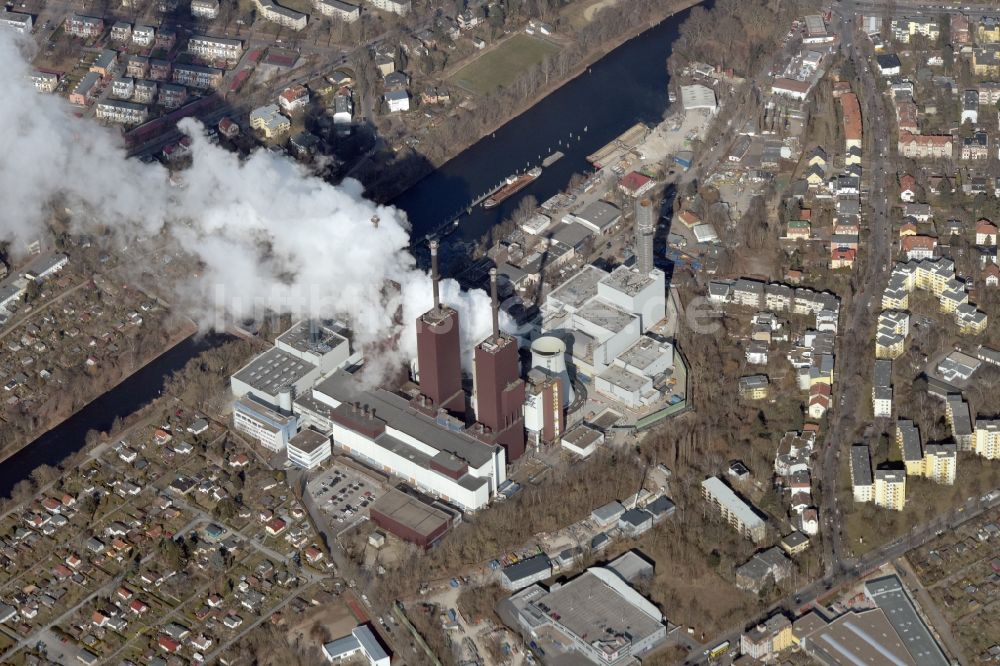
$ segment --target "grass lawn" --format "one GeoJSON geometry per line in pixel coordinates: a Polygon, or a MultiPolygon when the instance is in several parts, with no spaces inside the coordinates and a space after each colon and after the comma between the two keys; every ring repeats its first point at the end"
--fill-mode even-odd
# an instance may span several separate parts
{"type": "Polygon", "coordinates": [[[455,73],[450,79],[453,83],[474,93],[482,95],[490,93],[501,87],[508,86],[529,68],[543,61],[546,56],[558,52],[560,47],[555,44],[539,38],[525,34],[517,34],[499,46],[488,51],[455,73]]]}

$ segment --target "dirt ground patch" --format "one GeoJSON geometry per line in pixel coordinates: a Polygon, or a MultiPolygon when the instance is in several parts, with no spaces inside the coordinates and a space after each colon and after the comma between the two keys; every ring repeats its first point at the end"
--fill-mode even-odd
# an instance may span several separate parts
{"type": "Polygon", "coordinates": [[[288,629],[289,642],[294,642],[299,634],[309,636],[312,628],[317,624],[326,628],[332,640],[349,634],[357,625],[356,619],[346,604],[338,599],[333,603],[323,605],[306,611],[298,622],[290,625],[288,629]]]}
{"type": "Polygon", "coordinates": [[[607,7],[611,7],[619,3],[620,0],[594,0],[589,3],[574,3],[565,9],[564,15],[577,30],[591,22],[599,11],[607,7]]]}

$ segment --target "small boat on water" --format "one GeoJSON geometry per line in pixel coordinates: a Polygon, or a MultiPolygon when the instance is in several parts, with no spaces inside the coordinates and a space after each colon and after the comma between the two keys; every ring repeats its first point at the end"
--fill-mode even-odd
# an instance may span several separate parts
{"type": "Polygon", "coordinates": [[[507,177],[504,184],[492,193],[483,203],[484,209],[489,209],[498,205],[511,196],[525,187],[536,179],[542,174],[542,167],[536,167],[525,173],[520,175],[512,175],[507,177]]]}

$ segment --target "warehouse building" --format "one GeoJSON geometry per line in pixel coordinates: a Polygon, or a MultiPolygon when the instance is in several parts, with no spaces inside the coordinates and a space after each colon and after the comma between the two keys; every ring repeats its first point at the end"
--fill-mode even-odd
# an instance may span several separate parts
{"type": "Polygon", "coordinates": [[[446,513],[392,487],[369,507],[370,518],[374,524],[397,537],[426,549],[434,547],[451,527],[451,517],[446,513]]]}
{"type": "Polygon", "coordinates": [[[865,597],[885,613],[886,618],[902,641],[907,651],[914,661],[922,666],[948,666],[949,662],[924,623],[898,577],[894,575],[868,580],[865,584],[865,597]]]}
{"type": "Polygon", "coordinates": [[[555,584],[548,590],[536,584],[512,596],[506,606],[526,640],[533,641],[555,657],[559,652],[565,663],[589,663],[609,666],[630,663],[659,646],[666,640],[667,628],[665,619],[657,607],[642,596],[613,570],[605,567],[592,567],[566,584],[555,584]]]}
{"type": "Polygon", "coordinates": [[[501,572],[501,584],[504,589],[515,591],[544,580],[552,576],[552,564],[550,558],[542,553],[532,557],[522,560],[506,567],[501,572]]]}

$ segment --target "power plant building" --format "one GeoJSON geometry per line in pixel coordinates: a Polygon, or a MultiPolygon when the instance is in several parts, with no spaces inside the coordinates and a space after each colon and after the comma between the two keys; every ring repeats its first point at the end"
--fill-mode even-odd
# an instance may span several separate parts
{"type": "Polygon", "coordinates": [[[416,322],[417,340],[417,365],[420,390],[434,408],[443,408],[454,413],[464,413],[465,397],[462,388],[459,318],[458,311],[440,303],[438,280],[437,257],[438,243],[432,240],[431,249],[434,304],[430,310],[418,317],[416,322]]]}
{"type": "Polygon", "coordinates": [[[524,408],[524,425],[527,433],[528,443],[534,446],[559,444],[565,430],[565,418],[562,384],[559,377],[540,367],[536,367],[528,372],[524,408]]]}
{"type": "Polygon", "coordinates": [[[234,429],[259,443],[267,449],[278,452],[284,450],[295,434],[297,423],[296,417],[290,413],[282,413],[246,395],[236,400],[234,407],[233,420],[234,429]]]}
{"type": "Polygon", "coordinates": [[[310,470],[314,469],[331,457],[331,446],[329,437],[312,429],[304,428],[287,442],[287,450],[288,460],[293,464],[303,469],[310,470]]]}
{"type": "Polygon", "coordinates": [[[525,435],[523,411],[525,400],[525,384],[520,375],[520,366],[517,340],[513,337],[499,332],[499,305],[497,293],[497,269],[490,269],[493,325],[492,335],[477,346],[474,352],[474,378],[476,415],[477,423],[486,429],[486,433],[505,448],[508,461],[512,462],[521,456],[525,449],[525,435]]]}
{"type": "Polygon", "coordinates": [[[666,286],[663,272],[655,268],[647,275],[627,267],[620,267],[610,274],[590,264],[547,296],[542,312],[543,318],[542,330],[565,341],[570,352],[573,365],[577,373],[588,379],[598,376],[614,363],[615,359],[639,341],[642,334],[664,319],[666,314],[666,286]]]}
{"type": "Polygon", "coordinates": [[[442,411],[434,418],[422,410],[420,403],[384,389],[365,390],[358,380],[344,370],[338,370],[313,388],[311,395],[296,400],[296,407],[306,421],[317,429],[331,434],[334,447],[370,466],[402,478],[424,492],[451,502],[467,511],[475,511],[485,506],[506,478],[506,452],[502,446],[482,441],[465,432],[463,423],[449,417],[442,411]]]}

